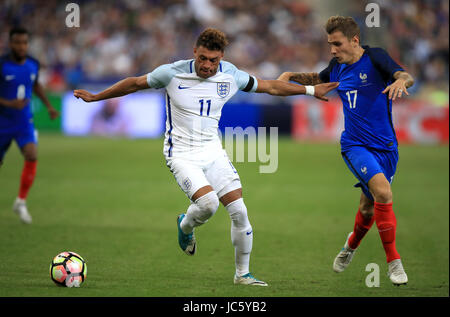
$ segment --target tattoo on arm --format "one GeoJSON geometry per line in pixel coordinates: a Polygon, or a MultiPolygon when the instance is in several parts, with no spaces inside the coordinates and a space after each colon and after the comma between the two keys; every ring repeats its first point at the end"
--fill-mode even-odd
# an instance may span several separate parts
{"type": "Polygon", "coordinates": [[[319,77],[319,73],[294,73],[290,76],[290,80],[293,81],[297,82],[303,85],[314,85],[322,83],[322,82],[319,77]]]}

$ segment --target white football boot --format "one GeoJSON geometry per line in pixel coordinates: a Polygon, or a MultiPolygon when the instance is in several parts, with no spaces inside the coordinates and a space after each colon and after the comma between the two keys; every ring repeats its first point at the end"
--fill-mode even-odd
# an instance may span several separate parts
{"type": "Polygon", "coordinates": [[[349,237],[351,236],[352,232],[350,232],[345,242],[344,246],[338,254],[335,259],[333,265],[333,270],[338,273],[343,272],[351,262],[353,257],[356,250],[357,249],[351,249],[348,244],[349,237]]]}
{"type": "Polygon", "coordinates": [[[250,273],[247,273],[246,275],[240,276],[235,275],[234,278],[234,284],[250,285],[261,286],[267,286],[269,285],[265,282],[257,279],[250,273]]]}
{"type": "Polygon", "coordinates": [[[22,222],[27,224],[31,224],[32,222],[32,218],[27,209],[26,202],[24,199],[19,199],[21,198],[17,197],[13,205],[13,211],[17,214],[18,214],[22,222]]]}
{"type": "Polygon", "coordinates": [[[408,278],[405,272],[402,264],[401,259],[397,259],[388,263],[388,275],[392,283],[397,286],[407,284],[408,280],[408,278]]]}

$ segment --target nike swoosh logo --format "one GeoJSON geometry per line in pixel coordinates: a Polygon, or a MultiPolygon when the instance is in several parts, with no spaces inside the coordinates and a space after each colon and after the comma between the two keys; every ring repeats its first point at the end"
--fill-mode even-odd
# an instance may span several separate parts
{"type": "Polygon", "coordinates": [[[181,86],[181,83],[178,87],[178,89],[187,89],[191,87],[188,86],[181,86]]]}
{"type": "Polygon", "coordinates": [[[15,78],[15,75],[6,75],[5,78],[6,82],[7,81],[11,80],[15,78]]]}
{"type": "Polygon", "coordinates": [[[250,232],[246,232],[246,235],[250,235],[252,232],[251,230],[250,232]]]}

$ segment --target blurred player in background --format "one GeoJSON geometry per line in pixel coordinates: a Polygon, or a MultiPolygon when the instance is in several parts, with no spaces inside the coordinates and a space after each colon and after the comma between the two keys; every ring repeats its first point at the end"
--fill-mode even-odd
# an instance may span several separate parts
{"type": "Polygon", "coordinates": [[[231,239],[235,249],[235,272],[234,283],[238,284],[268,286],[265,282],[256,279],[249,271],[250,253],[252,249],[253,230],[248,218],[247,209],[242,197],[242,186],[238,175],[222,146],[218,133],[218,126],[223,106],[238,90],[284,96],[309,93],[320,99],[325,99],[324,95],[336,87],[337,83],[320,84],[314,87],[305,87],[276,80],[264,80],[258,79],[238,69],[232,64],[222,60],[225,48],[228,43],[225,34],[216,29],[208,28],[198,37],[194,50],[194,59],[178,61],[172,64],[166,64],[158,67],[149,74],[139,77],[129,77],[95,95],[83,90],[74,90],[74,96],[88,102],[121,96],[143,89],[152,88],[165,88],[167,117],[164,150],[166,161],[178,184],[191,201],[189,208],[177,218],[178,240],[181,248],[187,255],[194,255],[196,251],[196,241],[194,235],[194,228],[207,222],[215,213],[221,201],[231,216],[231,239]]]}
{"type": "Polygon", "coordinates": [[[14,139],[17,144],[25,160],[21,178],[18,196],[13,205],[13,209],[20,217],[23,222],[29,224],[33,221],[27,209],[26,198],[35,178],[37,162],[37,133],[34,127],[31,105],[31,99],[33,91],[42,101],[48,110],[51,119],[57,118],[59,114],[52,106],[46,96],[43,88],[39,82],[39,62],[35,59],[28,55],[29,35],[26,29],[20,27],[16,27],[10,30],[9,38],[10,52],[0,58],[0,166],[2,164],[5,154],[14,139]]]}
{"type": "Polygon", "coordinates": [[[375,221],[384,247],[389,268],[389,276],[394,285],[406,284],[408,280],[399,255],[396,249],[396,220],[393,208],[393,201],[391,186],[398,160],[398,145],[392,121],[392,101],[403,96],[414,83],[414,79],[388,55],[383,49],[360,45],[360,29],[352,17],[333,16],[327,21],[326,28],[328,35],[328,41],[333,57],[327,68],[319,73],[299,73],[285,72],[278,79],[285,81],[292,80],[304,85],[312,85],[333,81],[340,81],[337,91],[342,101],[345,120],[345,129],[341,136],[341,150],[343,158],[351,171],[360,182],[355,187],[361,187],[362,191],[353,231],[348,236],[344,246],[335,259],[333,266],[334,272],[342,272],[349,265],[360,242],[375,221]]]}

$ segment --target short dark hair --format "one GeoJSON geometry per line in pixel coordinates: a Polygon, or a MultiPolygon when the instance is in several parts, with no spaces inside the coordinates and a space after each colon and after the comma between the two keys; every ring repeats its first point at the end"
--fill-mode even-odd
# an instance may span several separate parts
{"type": "Polygon", "coordinates": [[[13,36],[13,35],[18,34],[26,34],[28,35],[29,33],[25,28],[20,26],[16,26],[11,29],[9,33],[9,39],[11,40],[13,36]]]}
{"type": "Polygon", "coordinates": [[[330,34],[336,31],[341,31],[349,40],[356,36],[360,39],[360,30],[358,25],[355,20],[351,17],[335,16],[331,16],[328,20],[325,27],[327,33],[330,34]]]}
{"type": "Polygon", "coordinates": [[[196,47],[202,46],[210,50],[214,51],[219,50],[223,52],[224,52],[225,48],[228,44],[228,41],[225,34],[221,31],[217,29],[212,28],[208,28],[202,32],[199,36],[196,42],[196,47]]]}

